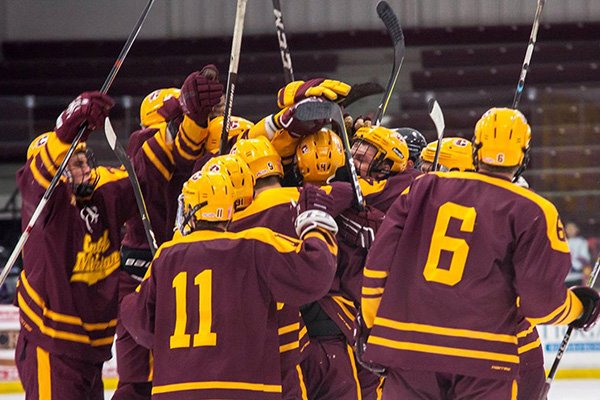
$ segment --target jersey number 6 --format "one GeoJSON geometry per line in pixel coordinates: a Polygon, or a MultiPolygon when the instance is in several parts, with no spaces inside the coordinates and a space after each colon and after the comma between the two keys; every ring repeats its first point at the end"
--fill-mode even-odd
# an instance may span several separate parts
{"type": "MultiPolygon", "coordinates": [[[[199,291],[198,320],[199,324],[197,333],[193,335],[193,347],[208,346],[216,346],[216,333],[211,332],[212,320],[212,269],[207,269],[196,275],[194,279],[194,285],[199,287],[199,291]]],[[[176,317],[174,333],[170,337],[170,349],[190,347],[191,339],[189,334],[185,333],[187,322],[187,272],[179,272],[172,281],[172,286],[175,290],[176,317]]]]}
{"type": "Polygon", "coordinates": [[[452,217],[461,221],[460,231],[465,232],[473,232],[477,213],[474,207],[467,207],[451,202],[446,202],[439,208],[431,240],[431,243],[425,267],[423,271],[423,275],[427,281],[441,283],[449,286],[453,286],[459,282],[462,278],[469,250],[469,244],[463,239],[447,236],[447,230],[452,217]],[[450,265],[448,269],[438,267],[442,250],[452,253],[450,265]]]}

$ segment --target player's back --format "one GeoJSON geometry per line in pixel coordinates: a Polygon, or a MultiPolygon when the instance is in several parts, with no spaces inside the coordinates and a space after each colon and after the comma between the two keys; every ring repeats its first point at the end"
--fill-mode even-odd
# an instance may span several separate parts
{"type": "MultiPolygon", "coordinates": [[[[307,263],[321,257],[326,246],[323,239],[309,237],[303,242],[277,234],[265,228],[256,228],[239,233],[199,231],[165,244],[161,249],[151,268],[150,281],[141,285],[155,288],[155,300],[154,333],[152,343],[155,361],[154,368],[153,393],[159,398],[219,398],[276,399],[281,395],[276,309],[276,300],[299,304],[313,300],[327,291],[329,282],[321,286],[306,274],[311,272],[307,263]],[[283,261],[280,254],[298,254],[296,259],[283,261]]],[[[327,275],[333,276],[335,255],[331,254],[327,275]]],[[[141,292],[148,293],[143,287],[141,292]]]]}
{"type": "Polygon", "coordinates": [[[391,266],[369,341],[369,355],[382,364],[413,369],[428,369],[500,379],[513,379],[518,370],[517,337],[517,296],[521,296],[521,309],[528,317],[539,317],[539,322],[549,322],[561,315],[566,305],[562,273],[555,272],[568,266],[568,251],[557,212],[552,204],[530,191],[519,187],[506,180],[477,173],[453,173],[431,173],[415,181],[409,192],[391,207],[367,261],[363,295],[381,290],[383,274],[376,270],[386,263],[391,266]],[[376,241],[397,241],[382,252],[376,241]]]}

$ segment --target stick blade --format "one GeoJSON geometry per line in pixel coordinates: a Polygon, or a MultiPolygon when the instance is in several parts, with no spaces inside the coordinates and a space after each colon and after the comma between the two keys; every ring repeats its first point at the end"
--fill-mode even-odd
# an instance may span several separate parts
{"type": "Polygon", "coordinates": [[[308,121],[326,119],[331,119],[334,114],[336,104],[329,102],[313,101],[308,102],[304,102],[297,105],[295,110],[294,117],[301,121],[308,121]]]}
{"type": "Polygon", "coordinates": [[[441,108],[436,100],[432,98],[428,103],[429,114],[436,128],[438,135],[439,139],[443,133],[445,126],[444,117],[441,108]]]}
{"type": "Polygon", "coordinates": [[[106,138],[109,145],[114,152],[116,146],[117,138],[116,134],[113,128],[110,120],[108,116],[105,119],[104,129],[106,138]]]}
{"type": "Polygon", "coordinates": [[[382,0],[377,4],[376,9],[378,15],[383,22],[387,29],[394,46],[396,46],[400,42],[404,42],[404,36],[397,17],[393,10],[385,0],[382,0]]]}
{"type": "Polygon", "coordinates": [[[346,107],[366,97],[378,94],[384,93],[385,89],[379,83],[371,82],[363,82],[365,83],[354,84],[348,95],[339,102],[339,106],[346,107]]]}

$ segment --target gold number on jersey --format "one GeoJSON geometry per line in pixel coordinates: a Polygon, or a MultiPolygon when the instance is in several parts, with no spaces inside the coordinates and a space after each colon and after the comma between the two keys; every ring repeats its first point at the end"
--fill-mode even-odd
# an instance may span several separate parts
{"type": "Polygon", "coordinates": [[[431,240],[431,243],[426,264],[423,273],[424,276],[427,281],[441,283],[446,285],[453,286],[459,282],[462,278],[469,250],[469,244],[463,239],[447,236],[447,230],[452,217],[461,221],[460,231],[465,232],[473,232],[476,218],[476,210],[472,207],[467,207],[451,202],[446,202],[439,209],[431,240]],[[450,265],[448,269],[438,267],[442,250],[452,253],[450,265]]]}
{"type": "MultiPolygon", "coordinates": [[[[212,322],[212,270],[206,269],[194,277],[194,285],[198,286],[199,294],[198,317],[199,324],[197,333],[193,335],[193,347],[208,346],[216,346],[216,333],[211,332],[212,322]]],[[[190,347],[191,340],[190,335],[185,333],[187,322],[187,285],[188,281],[187,272],[181,272],[175,276],[172,282],[172,286],[175,290],[176,319],[174,333],[170,337],[170,349],[190,347]]]]}

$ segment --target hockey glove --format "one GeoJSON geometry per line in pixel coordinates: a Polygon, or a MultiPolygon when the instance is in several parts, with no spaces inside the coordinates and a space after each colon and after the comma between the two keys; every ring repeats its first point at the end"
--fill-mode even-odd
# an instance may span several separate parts
{"type": "Polygon", "coordinates": [[[295,208],[295,213],[294,224],[296,232],[299,238],[302,240],[306,233],[314,229],[322,229],[334,235],[337,233],[338,229],[336,222],[328,212],[333,208],[333,198],[318,187],[313,185],[308,185],[301,189],[299,198],[297,203],[293,204],[295,208]]]}
{"type": "Polygon", "coordinates": [[[321,119],[317,120],[301,121],[294,117],[297,107],[307,102],[322,102],[322,99],[316,97],[312,97],[303,100],[293,106],[285,108],[273,116],[273,123],[277,129],[285,129],[293,138],[299,138],[318,131],[331,121],[328,119],[321,119]]]}
{"type": "Polygon", "coordinates": [[[295,81],[290,83],[278,91],[278,104],[280,108],[288,107],[308,97],[322,97],[327,100],[335,101],[342,97],[347,96],[351,90],[351,86],[343,82],[335,80],[330,80],[322,78],[318,78],[307,81],[295,81]]]}
{"type": "Polygon", "coordinates": [[[82,142],[86,141],[91,131],[99,127],[103,126],[105,118],[108,116],[110,109],[114,106],[114,102],[108,95],[95,91],[93,92],[84,92],[71,102],[67,108],[57,118],[55,130],[57,137],[64,143],[71,143],[75,138],[82,124],[87,123],[87,128],[81,139],[82,142]]]}
{"type": "Polygon", "coordinates": [[[355,341],[354,349],[357,361],[364,368],[377,375],[378,376],[383,377],[387,375],[386,367],[364,359],[364,353],[366,349],[367,341],[370,333],[370,329],[365,324],[360,310],[358,310],[355,321],[354,330],[354,343],[355,341]]]}
{"type": "Polygon", "coordinates": [[[595,289],[584,286],[576,286],[569,289],[579,298],[583,305],[583,312],[581,316],[570,324],[574,329],[582,329],[586,331],[590,330],[597,322],[600,312],[600,295],[595,289]]]}
{"type": "Polygon", "coordinates": [[[213,65],[208,65],[200,71],[193,72],[184,81],[179,99],[180,104],[185,115],[192,119],[196,124],[202,127],[207,127],[208,123],[208,116],[214,106],[219,103],[223,94],[223,86],[218,80],[218,72],[213,65]]]}
{"type": "Polygon", "coordinates": [[[378,229],[383,221],[385,214],[378,209],[367,206],[364,210],[360,211],[353,208],[348,209],[338,216],[336,220],[339,227],[339,238],[352,246],[360,248],[369,249],[373,242],[378,229]]]}

